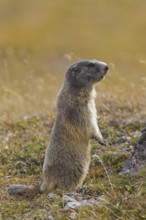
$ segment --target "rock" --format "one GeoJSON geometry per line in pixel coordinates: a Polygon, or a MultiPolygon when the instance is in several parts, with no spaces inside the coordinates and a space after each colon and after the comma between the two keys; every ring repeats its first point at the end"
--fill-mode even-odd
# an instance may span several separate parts
{"type": "Polygon", "coordinates": [[[65,205],[64,210],[74,209],[82,206],[82,203],[77,201],[73,201],[75,202],[69,202],[65,205]]]}
{"type": "Polygon", "coordinates": [[[55,219],[51,216],[48,216],[48,219],[46,220],[53,220],[55,219]]]}
{"type": "Polygon", "coordinates": [[[101,196],[89,199],[82,199],[82,201],[78,201],[74,199],[74,201],[71,201],[67,202],[67,203],[64,208],[64,210],[74,209],[84,206],[89,206],[93,208],[94,207],[102,203],[103,203],[107,202],[105,196],[103,195],[101,196]]]}
{"type": "Polygon", "coordinates": [[[77,213],[73,211],[73,213],[72,211],[69,217],[72,219],[76,219],[77,217],[77,213]]]}
{"type": "Polygon", "coordinates": [[[89,199],[88,202],[90,205],[91,206],[93,207],[94,206],[100,205],[102,203],[108,202],[107,201],[104,195],[101,195],[101,196],[89,199]]]}
{"type": "Polygon", "coordinates": [[[48,195],[49,199],[51,199],[56,200],[57,198],[57,200],[60,199],[60,196],[56,194],[52,193],[49,193],[48,195]]]}
{"type": "Polygon", "coordinates": [[[123,165],[120,173],[119,174],[121,175],[126,174],[128,174],[126,173],[131,174],[140,170],[141,169],[145,168],[146,166],[146,128],[143,130],[138,142],[135,144],[132,152],[128,159],[127,159],[123,165]]]}
{"type": "Polygon", "coordinates": [[[64,202],[76,202],[76,200],[70,196],[66,195],[64,195],[64,202]]]}
{"type": "MultiPolygon", "coordinates": [[[[65,211],[72,209],[76,209],[83,206],[89,206],[93,208],[94,207],[104,202],[106,202],[106,199],[104,195],[101,196],[88,199],[86,198],[88,197],[81,195],[83,194],[73,193],[66,193],[63,197],[62,199],[62,197],[58,195],[53,193],[49,193],[48,195],[50,199],[57,200],[55,199],[63,201],[62,200],[63,198],[65,206],[63,209],[65,211]]],[[[76,213],[74,212],[71,212],[75,214],[72,214],[72,219],[74,219],[76,215],[76,213]]]]}

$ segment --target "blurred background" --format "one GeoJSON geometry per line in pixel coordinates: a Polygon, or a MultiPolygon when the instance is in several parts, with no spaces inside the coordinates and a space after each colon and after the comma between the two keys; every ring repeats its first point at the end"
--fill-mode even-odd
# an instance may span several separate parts
{"type": "Polygon", "coordinates": [[[1,0],[0,3],[0,120],[5,121],[24,116],[53,112],[55,108],[56,95],[63,81],[64,75],[66,70],[70,64],[80,59],[97,59],[108,63],[110,67],[109,73],[105,80],[97,85],[97,93],[98,91],[97,103],[99,110],[114,114],[119,110],[124,114],[125,108],[137,118],[139,114],[145,116],[146,90],[146,0],[138,0],[83,0],[53,0],[27,0],[23,1],[15,0],[1,0]]]}

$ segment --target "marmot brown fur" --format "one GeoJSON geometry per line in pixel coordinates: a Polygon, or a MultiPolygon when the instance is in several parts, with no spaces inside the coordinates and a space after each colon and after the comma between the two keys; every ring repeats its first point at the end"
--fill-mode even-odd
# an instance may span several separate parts
{"type": "Polygon", "coordinates": [[[36,186],[16,185],[11,185],[7,190],[10,195],[28,195],[46,191],[50,191],[54,189],[57,189],[65,191],[72,191],[77,189],[83,182],[87,174],[90,162],[90,152],[91,148],[89,142],[92,138],[97,140],[101,144],[105,144],[104,140],[100,132],[97,121],[97,113],[95,105],[95,101],[96,93],[94,88],[95,84],[103,79],[108,69],[108,65],[102,62],[95,60],[82,60],[71,65],[66,73],[64,83],[58,95],[57,104],[57,109],[55,122],[52,131],[49,143],[45,153],[45,158],[43,166],[43,174],[42,183],[36,186]]]}

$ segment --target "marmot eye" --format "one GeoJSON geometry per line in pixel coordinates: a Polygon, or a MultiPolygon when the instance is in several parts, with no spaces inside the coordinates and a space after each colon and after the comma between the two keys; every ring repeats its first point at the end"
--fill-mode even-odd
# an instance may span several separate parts
{"type": "Polygon", "coordinates": [[[95,64],[93,63],[89,63],[87,66],[90,68],[94,68],[95,66],[95,64]]]}

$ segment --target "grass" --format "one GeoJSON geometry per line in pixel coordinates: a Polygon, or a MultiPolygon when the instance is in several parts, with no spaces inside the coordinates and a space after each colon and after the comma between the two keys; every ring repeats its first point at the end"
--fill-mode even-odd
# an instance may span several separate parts
{"type": "MultiPolygon", "coordinates": [[[[56,199],[52,200],[45,194],[41,195],[37,195],[33,198],[13,197],[9,196],[5,193],[6,187],[13,183],[14,184],[34,184],[39,183],[40,179],[45,149],[49,140],[49,136],[54,120],[54,116],[48,115],[42,115],[35,117],[30,117],[16,121],[12,123],[4,123],[0,125],[1,141],[0,162],[2,165],[0,168],[0,180],[1,202],[0,200],[1,216],[2,219],[46,219],[50,216],[52,216],[56,219],[70,219],[70,215],[71,211],[62,211],[63,201],[56,199]]],[[[131,219],[146,219],[146,202],[146,178],[145,169],[131,176],[119,176],[119,172],[123,163],[130,153],[128,146],[138,139],[137,129],[140,130],[145,124],[141,122],[126,123],[124,122],[118,124],[111,120],[106,124],[102,119],[100,122],[102,131],[106,140],[111,143],[106,147],[97,147],[94,141],[92,143],[92,158],[89,173],[85,181],[82,194],[90,198],[102,195],[105,195],[107,202],[98,206],[93,208],[89,207],[83,207],[76,210],[77,215],[77,219],[119,219],[124,220],[131,219]],[[127,138],[130,134],[131,140],[127,138]]]]}

